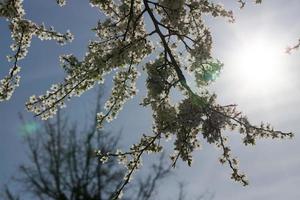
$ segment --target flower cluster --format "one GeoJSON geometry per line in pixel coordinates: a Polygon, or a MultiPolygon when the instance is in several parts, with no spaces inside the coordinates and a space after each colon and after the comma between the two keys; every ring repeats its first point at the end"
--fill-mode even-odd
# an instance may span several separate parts
{"type": "Polygon", "coordinates": [[[8,61],[14,63],[8,75],[3,78],[0,82],[0,101],[9,100],[13,93],[16,87],[19,85],[20,77],[17,73],[20,71],[20,67],[18,65],[19,60],[23,59],[27,55],[31,42],[32,37],[36,36],[42,40],[56,40],[60,44],[64,44],[73,40],[73,36],[68,30],[66,34],[62,34],[55,31],[53,27],[48,29],[43,25],[38,25],[33,22],[29,20],[24,18],[25,12],[22,5],[23,0],[9,0],[0,3],[0,17],[5,17],[10,23],[9,27],[11,31],[11,36],[14,43],[11,45],[11,49],[16,52],[13,56],[8,56],[8,61]]]}
{"type": "Polygon", "coordinates": [[[239,168],[238,163],[239,163],[237,159],[232,157],[231,153],[231,149],[227,146],[226,145],[227,138],[223,137],[224,136],[219,136],[219,140],[217,144],[217,146],[223,150],[222,156],[219,159],[220,163],[223,164],[227,162],[232,170],[231,179],[232,179],[243,184],[243,186],[245,186],[249,184],[248,180],[245,174],[240,172],[239,173],[239,168]]]}
{"type": "Polygon", "coordinates": [[[56,0],[57,4],[60,6],[65,6],[66,4],[66,0],[56,0]]]}
{"type": "Polygon", "coordinates": [[[102,124],[104,119],[108,122],[112,121],[117,116],[118,112],[122,109],[123,105],[126,101],[136,95],[136,88],[135,83],[138,75],[138,71],[134,67],[130,65],[127,70],[118,72],[116,74],[114,77],[114,86],[112,90],[112,93],[109,99],[105,104],[105,108],[108,112],[104,115],[100,113],[97,115],[98,125],[99,126],[103,125],[102,124]]]}
{"type": "Polygon", "coordinates": [[[297,50],[299,49],[300,45],[300,39],[298,39],[297,43],[292,46],[288,46],[286,49],[286,53],[290,54],[292,51],[297,50]]]}
{"type": "MultiPolygon", "coordinates": [[[[237,0],[237,1],[240,5],[240,7],[241,9],[245,7],[246,3],[246,1],[244,0],[237,0]]],[[[262,0],[256,0],[254,1],[257,5],[258,4],[262,3],[262,0]]]]}
{"type": "Polygon", "coordinates": [[[96,152],[101,162],[105,162],[109,160],[108,159],[113,157],[117,157],[118,161],[122,164],[127,168],[127,172],[124,176],[124,181],[122,185],[118,188],[114,195],[113,199],[120,199],[122,196],[122,192],[124,187],[129,183],[132,178],[133,174],[142,166],[142,155],[145,153],[150,153],[154,152],[156,153],[161,151],[162,147],[157,140],[160,139],[160,133],[157,133],[153,136],[151,136],[143,135],[139,143],[132,146],[128,152],[122,152],[121,150],[117,150],[116,153],[110,153],[98,151],[96,152]]]}
{"type": "Polygon", "coordinates": [[[0,81],[0,102],[6,100],[10,99],[15,89],[15,87],[17,87],[19,86],[20,76],[16,74],[18,74],[20,70],[20,67],[16,66],[10,70],[10,71],[9,75],[5,77],[1,80],[0,81]]]}
{"type": "MultiPolygon", "coordinates": [[[[125,1],[123,7],[117,10],[115,6],[111,6],[106,7],[105,1],[99,1],[97,5],[111,13],[114,8],[114,20],[107,19],[104,23],[100,23],[93,29],[99,37],[99,41],[93,41],[89,44],[89,48],[83,61],[79,61],[74,56],[70,55],[62,56],[61,59],[62,65],[65,70],[67,75],[63,83],[55,84],[55,88],[50,90],[44,95],[39,96],[35,101],[29,100],[26,105],[28,110],[33,112],[37,115],[41,115],[44,120],[56,113],[58,106],[64,106],[65,99],[69,99],[73,96],[79,96],[85,91],[91,88],[97,83],[103,83],[105,75],[120,67],[122,69],[116,74],[114,80],[115,86],[113,89],[112,94],[106,105],[108,112],[104,115],[98,113],[99,128],[104,120],[110,121],[115,118],[118,112],[122,107],[126,100],[134,96],[136,92],[135,83],[138,73],[135,66],[141,62],[145,56],[151,54],[151,47],[147,38],[150,34],[146,33],[143,23],[143,19],[141,7],[136,1],[135,5],[135,9],[125,6],[125,1]],[[128,21],[125,16],[127,11],[132,11],[132,21],[128,21]],[[115,24],[117,19],[118,25],[115,24]]],[[[91,1],[92,6],[97,2],[91,1]]]]}
{"type": "Polygon", "coordinates": [[[27,109],[32,112],[39,116],[43,119],[47,119],[53,116],[57,111],[59,106],[61,108],[65,107],[65,100],[68,99],[68,100],[73,96],[80,96],[84,92],[94,86],[96,82],[102,83],[103,81],[101,71],[97,67],[92,65],[88,67],[88,63],[83,62],[79,62],[74,56],[70,55],[66,55],[61,57],[62,64],[64,69],[68,72],[68,76],[65,79],[64,83],[57,84],[53,84],[49,91],[48,90],[46,94],[38,96],[33,95],[26,104],[27,109]]]}
{"type": "Polygon", "coordinates": [[[0,17],[4,17],[10,19],[17,18],[21,18],[25,15],[25,11],[22,6],[23,0],[5,0],[1,2],[0,3],[0,17]]]}

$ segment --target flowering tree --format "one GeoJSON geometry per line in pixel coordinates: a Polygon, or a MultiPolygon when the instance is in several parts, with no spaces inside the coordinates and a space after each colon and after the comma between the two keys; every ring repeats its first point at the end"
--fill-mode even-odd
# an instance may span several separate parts
{"type": "MultiPolygon", "coordinates": [[[[221,133],[225,130],[237,130],[242,136],[244,145],[254,145],[257,138],[291,138],[293,134],[275,130],[269,124],[254,125],[249,122],[246,116],[237,111],[235,104],[221,105],[216,102],[216,95],[208,92],[206,86],[210,84],[219,73],[222,67],[222,63],[211,56],[212,37],[210,32],[203,20],[204,15],[226,18],[230,23],[234,21],[233,13],[220,5],[208,0],[90,0],[90,5],[99,9],[106,17],[100,20],[94,30],[98,38],[88,44],[88,50],[84,58],[80,60],[73,55],[62,55],[60,59],[66,74],[64,81],[58,84],[54,84],[46,94],[38,96],[33,95],[26,104],[27,109],[43,119],[47,119],[55,114],[58,109],[65,106],[65,102],[74,96],[78,96],[98,83],[103,83],[105,75],[115,70],[114,83],[111,94],[105,105],[105,112],[98,113],[97,118],[98,128],[101,128],[104,121],[110,122],[116,117],[126,101],[133,97],[137,91],[135,81],[142,70],[147,76],[146,84],[148,92],[141,105],[152,107],[154,122],[151,135],[142,135],[140,142],[134,145],[127,152],[97,152],[103,163],[111,157],[117,157],[128,169],[123,184],[118,189],[114,198],[118,198],[121,192],[141,163],[141,157],[145,153],[162,151],[163,147],[159,141],[163,138],[174,136],[174,153],[171,157],[174,167],[179,158],[191,165],[192,161],[192,152],[200,146],[199,139],[201,134],[208,143],[214,144],[223,151],[220,159],[220,163],[227,163],[232,170],[231,178],[245,185],[248,184],[245,174],[239,172],[237,159],[232,156],[230,148],[226,142],[227,138],[221,133]],[[170,103],[170,90],[180,92],[183,97],[178,103],[170,103]],[[195,79],[198,88],[191,88],[186,80],[188,76],[195,79]]],[[[13,67],[8,76],[1,81],[0,90],[0,100],[8,100],[19,81],[17,61],[25,56],[31,39],[35,35],[42,39],[53,39],[63,43],[72,40],[70,33],[62,34],[38,25],[24,18],[24,11],[22,7],[22,0],[7,0],[1,3],[0,12],[2,16],[10,21],[10,28],[15,42],[12,47],[16,54],[9,58],[14,62],[13,67]]],[[[65,4],[65,0],[56,0],[61,7],[65,4]]],[[[245,1],[237,0],[242,9],[245,5],[245,1]]]]}

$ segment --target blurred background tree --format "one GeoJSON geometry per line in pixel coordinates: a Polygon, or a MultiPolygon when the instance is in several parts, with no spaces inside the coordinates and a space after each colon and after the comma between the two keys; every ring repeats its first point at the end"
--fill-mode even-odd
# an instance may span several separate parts
{"type": "MultiPolygon", "coordinates": [[[[32,134],[33,129],[24,129],[24,139],[29,151],[28,152],[29,164],[21,165],[19,169],[19,174],[13,179],[15,183],[23,189],[21,195],[16,194],[10,190],[8,186],[2,191],[2,198],[9,200],[19,200],[24,198],[28,193],[33,199],[72,200],[96,200],[111,199],[116,189],[123,180],[125,170],[118,163],[117,159],[111,159],[104,163],[100,162],[95,151],[108,152],[116,151],[119,145],[120,135],[100,130],[96,128],[96,113],[101,109],[101,92],[99,92],[97,99],[96,107],[93,113],[94,122],[81,131],[75,123],[70,122],[69,118],[59,112],[56,119],[45,121],[35,134],[32,134]]],[[[123,198],[125,199],[147,200],[153,198],[158,183],[170,174],[170,167],[164,164],[163,156],[158,163],[153,165],[148,175],[140,179],[133,187],[129,188],[128,195],[123,198]]],[[[27,123],[20,115],[25,128],[27,123]]]]}

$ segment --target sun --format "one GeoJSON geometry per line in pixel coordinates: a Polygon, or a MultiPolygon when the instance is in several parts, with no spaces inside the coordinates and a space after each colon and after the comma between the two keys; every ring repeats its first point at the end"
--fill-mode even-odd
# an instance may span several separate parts
{"type": "Polygon", "coordinates": [[[241,42],[236,48],[234,55],[235,59],[234,66],[235,76],[240,85],[244,87],[247,92],[265,92],[263,93],[271,92],[275,90],[280,87],[284,71],[283,70],[283,62],[284,52],[281,46],[273,40],[265,36],[266,37],[260,37],[248,38],[241,42]]]}

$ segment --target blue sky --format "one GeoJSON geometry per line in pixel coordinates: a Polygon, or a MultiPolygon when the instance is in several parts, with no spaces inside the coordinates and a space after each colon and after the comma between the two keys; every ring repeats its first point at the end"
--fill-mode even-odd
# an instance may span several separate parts
{"type": "MultiPolygon", "coordinates": [[[[257,123],[264,121],[270,122],[277,129],[294,132],[296,137],[292,140],[264,140],[258,141],[256,147],[244,147],[237,133],[227,133],[230,139],[233,153],[240,158],[240,168],[248,175],[251,185],[245,188],[230,180],[230,169],[226,166],[221,166],[218,162],[218,157],[221,152],[203,141],[203,149],[195,154],[193,167],[188,167],[181,163],[175,172],[176,176],[171,177],[160,189],[161,199],[171,199],[170,191],[174,191],[178,180],[185,182],[187,191],[192,197],[208,189],[216,193],[215,200],[227,199],[234,200],[271,199],[275,200],[300,198],[299,186],[300,182],[300,140],[298,134],[300,127],[299,91],[300,85],[299,78],[300,52],[295,52],[290,55],[284,54],[285,47],[296,42],[300,33],[300,25],[298,25],[300,2],[296,0],[267,0],[261,5],[248,4],[245,9],[239,11],[238,4],[233,1],[222,0],[225,6],[234,10],[236,22],[231,24],[222,19],[215,19],[207,18],[207,23],[212,31],[214,40],[213,51],[214,56],[222,61],[225,65],[220,76],[210,89],[218,95],[219,103],[236,103],[252,122],[257,123]],[[270,75],[264,72],[262,66],[249,71],[240,70],[240,59],[247,48],[257,41],[264,41],[269,48],[281,53],[271,55],[273,63],[279,70],[270,80],[266,77],[270,75]],[[266,79],[258,79],[262,74],[266,79]]],[[[86,1],[69,1],[66,7],[60,8],[51,0],[42,1],[26,0],[25,5],[27,17],[38,23],[45,22],[46,25],[53,25],[56,30],[63,32],[69,28],[76,38],[72,43],[62,47],[51,41],[42,42],[37,39],[33,40],[28,56],[21,62],[22,72],[21,86],[17,89],[11,100],[0,104],[0,184],[6,183],[16,171],[18,165],[26,160],[19,128],[18,112],[23,112],[29,119],[32,115],[24,110],[24,104],[31,94],[41,94],[49,88],[51,84],[60,81],[63,76],[63,71],[59,66],[58,58],[59,54],[73,53],[81,58],[85,54],[87,41],[95,36],[89,31],[101,16],[97,10],[90,8],[86,1]]],[[[150,108],[143,108],[138,105],[145,93],[142,76],[137,83],[140,88],[138,96],[128,103],[118,117],[108,128],[115,130],[123,129],[123,146],[136,142],[142,133],[150,133],[152,121],[150,108]]],[[[66,112],[75,119],[79,120],[84,118],[93,101],[93,90],[80,97],[73,99],[67,106],[66,112]]],[[[0,76],[2,77],[7,73],[9,65],[6,61],[6,55],[10,54],[9,46],[11,41],[6,22],[1,19],[0,24],[0,76]]],[[[244,58],[248,63],[255,59],[255,55],[250,58],[244,58]]],[[[107,89],[112,81],[108,79],[107,89]]]]}

